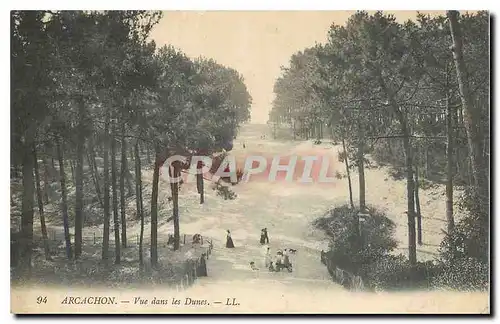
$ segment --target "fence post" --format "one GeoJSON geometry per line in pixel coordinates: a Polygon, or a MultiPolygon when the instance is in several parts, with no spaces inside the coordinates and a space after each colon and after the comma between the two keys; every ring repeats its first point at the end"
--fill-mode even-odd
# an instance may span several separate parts
{"type": "Polygon", "coordinates": [[[184,246],[186,243],[186,234],[184,234],[184,246]]]}
{"type": "Polygon", "coordinates": [[[93,243],[95,246],[96,242],[96,236],[94,231],[93,233],[93,243]]]}
{"type": "Polygon", "coordinates": [[[136,235],[136,240],[138,246],[139,244],[139,235],[136,235]]]}

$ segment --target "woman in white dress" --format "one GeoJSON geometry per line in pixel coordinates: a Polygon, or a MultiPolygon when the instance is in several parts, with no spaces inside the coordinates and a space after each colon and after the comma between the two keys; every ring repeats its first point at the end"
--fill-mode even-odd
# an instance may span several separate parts
{"type": "Polygon", "coordinates": [[[265,266],[267,269],[270,265],[271,261],[271,252],[269,247],[267,247],[267,250],[265,256],[265,266]]]}

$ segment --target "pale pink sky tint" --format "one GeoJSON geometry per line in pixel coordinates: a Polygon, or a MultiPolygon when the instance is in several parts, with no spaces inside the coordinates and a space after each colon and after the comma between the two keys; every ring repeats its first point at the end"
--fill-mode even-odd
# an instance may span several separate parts
{"type": "MultiPolygon", "coordinates": [[[[287,66],[290,57],[293,53],[315,44],[326,42],[327,32],[331,24],[344,24],[353,11],[239,11],[235,12],[227,11],[165,11],[162,20],[153,30],[151,36],[159,46],[169,44],[174,46],[193,58],[201,56],[214,59],[221,64],[234,68],[242,74],[248,89],[253,98],[252,113],[252,123],[266,123],[274,96],[273,87],[275,80],[280,74],[280,66],[287,66]]],[[[414,18],[417,11],[393,11],[392,13],[401,21],[414,18]]],[[[432,13],[444,14],[445,11],[432,13]]]]}

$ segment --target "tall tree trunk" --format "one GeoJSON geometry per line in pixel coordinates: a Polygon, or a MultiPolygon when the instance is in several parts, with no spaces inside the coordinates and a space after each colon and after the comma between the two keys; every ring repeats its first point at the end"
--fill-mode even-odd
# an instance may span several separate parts
{"type": "Polygon", "coordinates": [[[105,120],[104,132],[103,155],[103,189],[104,193],[103,198],[103,211],[104,215],[103,234],[102,256],[102,260],[107,261],[109,256],[109,246],[110,224],[110,194],[109,171],[109,146],[110,142],[109,127],[110,122],[109,115],[107,112],[105,120]]]}
{"type": "Polygon", "coordinates": [[[414,189],[413,176],[411,147],[410,140],[410,136],[405,119],[401,124],[402,130],[403,136],[404,134],[403,142],[405,154],[406,174],[407,178],[407,203],[408,209],[407,213],[408,219],[408,228],[409,250],[409,260],[411,265],[415,266],[417,261],[416,256],[416,239],[415,218],[415,214],[414,189]]]}
{"type": "Polygon", "coordinates": [[[75,260],[80,257],[82,250],[82,241],[83,217],[83,168],[84,156],[85,134],[85,107],[83,98],[81,98],[78,103],[79,109],[79,123],[78,128],[79,135],[77,140],[76,155],[75,185],[76,186],[75,199],[75,260]]]}
{"type": "MultiPolygon", "coordinates": [[[[463,56],[463,51],[462,36],[458,19],[459,14],[458,11],[448,11],[447,15],[449,19],[450,29],[453,42],[453,52],[462,105],[465,113],[464,119],[468,142],[469,151],[476,195],[479,202],[479,206],[484,207],[486,212],[483,214],[488,215],[489,206],[489,186],[487,179],[483,162],[481,158],[482,138],[479,130],[480,120],[480,110],[471,105],[472,100],[468,82],[466,75],[466,67],[463,56]]],[[[488,219],[483,219],[483,228],[487,231],[488,219]]]]}
{"type": "Polygon", "coordinates": [[[49,199],[48,194],[50,184],[49,183],[48,177],[49,171],[48,164],[46,158],[43,158],[43,165],[44,169],[43,178],[44,185],[43,190],[43,200],[44,204],[48,204],[49,203],[49,199]]]}
{"type": "MultiPolygon", "coordinates": [[[[172,195],[173,209],[174,233],[174,250],[178,250],[180,247],[180,240],[179,217],[179,211],[178,200],[179,184],[178,182],[170,181],[172,195]]],[[[175,163],[173,163],[173,167],[169,167],[169,173],[170,177],[177,178],[180,174],[180,167],[175,163]]]]}
{"type": "Polygon", "coordinates": [[[22,202],[21,237],[21,260],[23,264],[23,268],[31,273],[31,260],[33,244],[33,238],[34,196],[35,192],[33,174],[34,165],[33,156],[33,148],[35,140],[35,132],[34,127],[28,127],[24,143],[23,152],[22,178],[23,190],[22,202]]]}
{"type": "Polygon", "coordinates": [[[418,163],[416,163],[415,166],[415,188],[414,192],[415,198],[416,216],[417,224],[417,242],[420,246],[421,245],[423,244],[422,237],[422,219],[420,202],[419,195],[419,172],[418,163]]]}
{"type": "Polygon", "coordinates": [[[96,193],[99,203],[102,208],[104,208],[100,187],[98,175],[98,172],[95,157],[95,152],[91,144],[89,146],[87,154],[87,158],[89,166],[91,172],[91,176],[93,181],[96,193]]]}
{"type": "Polygon", "coordinates": [[[361,124],[359,126],[359,130],[358,132],[359,136],[357,154],[358,173],[359,179],[359,203],[361,212],[364,212],[366,209],[366,190],[365,185],[364,162],[364,136],[361,124]]]}
{"type": "Polygon", "coordinates": [[[448,234],[452,233],[454,229],[453,202],[453,184],[454,172],[453,168],[454,164],[453,149],[454,151],[453,139],[454,133],[453,116],[453,112],[449,102],[449,91],[447,87],[446,92],[446,104],[447,110],[446,114],[447,136],[447,168],[446,191],[446,206],[447,226],[447,230],[448,234]]]}
{"type": "Polygon", "coordinates": [[[408,234],[409,261],[411,266],[415,267],[417,262],[416,251],[416,239],[415,216],[414,188],[413,167],[413,161],[411,152],[410,133],[408,125],[407,116],[405,112],[401,111],[398,104],[394,98],[394,95],[391,89],[387,87],[379,70],[378,77],[379,83],[384,93],[386,94],[390,104],[400,123],[401,131],[403,135],[403,144],[405,159],[405,163],[407,183],[407,200],[408,234]]]}
{"type": "Polygon", "coordinates": [[[197,172],[196,176],[197,184],[197,190],[200,195],[200,204],[203,204],[204,202],[204,181],[202,171],[203,163],[200,161],[198,161],[197,164],[197,172]]]}
{"type": "Polygon", "coordinates": [[[350,173],[350,169],[348,160],[348,156],[344,138],[342,138],[342,142],[344,154],[344,159],[346,170],[348,182],[349,193],[350,205],[352,209],[354,209],[353,196],[351,178],[350,173]]]}
{"type": "Polygon", "coordinates": [[[156,266],[158,261],[157,246],[157,233],[158,199],[159,172],[161,162],[160,160],[159,147],[155,144],[155,151],[156,151],[154,167],[153,176],[152,190],[151,203],[151,248],[150,246],[151,262],[152,266],[156,266]]]}
{"type": "Polygon", "coordinates": [[[146,142],[146,146],[147,162],[150,163],[151,163],[151,157],[149,145],[146,142]]]}
{"type": "MultiPolygon", "coordinates": [[[[69,160],[71,175],[71,180],[74,185],[76,183],[75,176],[75,168],[74,164],[75,164],[73,159],[71,157],[69,160]]],[[[66,148],[67,150],[67,147],[66,148]]]]}
{"type": "Polygon", "coordinates": [[[125,124],[122,120],[121,127],[121,166],[120,189],[120,201],[121,223],[122,230],[121,233],[121,239],[122,245],[125,249],[127,245],[127,238],[126,233],[127,227],[126,223],[125,202],[125,181],[126,175],[128,171],[127,162],[126,152],[125,133],[125,124]]]}
{"type": "Polygon", "coordinates": [[[385,146],[384,158],[387,162],[388,161],[393,157],[391,143],[390,145],[390,141],[386,140],[385,142],[384,140],[385,146]]]}
{"type": "Polygon", "coordinates": [[[115,247],[115,263],[119,265],[121,256],[120,247],[120,229],[118,209],[118,202],[117,179],[116,151],[116,142],[115,135],[116,131],[115,120],[113,120],[111,127],[111,164],[112,189],[113,219],[114,225],[115,247]]]}
{"type": "Polygon", "coordinates": [[[429,173],[430,167],[430,162],[429,164],[430,157],[429,152],[429,148],[430,147],[426,146],[425,153],[425,173],[424,171],[425,178],[429,178],[430,172],[429,173]]]}
{"type": "Polygon", "coordinates": [[[142,202],[142,191],[141,168],[141,164],[139,150],[139,145],[137,140],[135,146],[135,173],[136,195],[136,202],[137,218],[141,220],[140,230],[139,253],[139,261],[142,268],[144,263],[143,258],[143,249],[144,227],[144,216],[142,202]]]}
{"type": "Polygon", "coordinates": [[[59,165],[61,190],[62,202],[61,206],[62,212],[64,232],[65,241],[66,245],[66,253],[69,260],[73,259],[72,258],[72,251],[70,234],[69,229],[68,208],[67,199],[66,176],[65,177],[64,159],[62,149],[61,139],[59,135],[57,138],[57,152],[59,165]]]}
{"type": "Polygon", "coordinates": [[[134,171],[135,169],[135,145],[131,145],[129,149],[130,150],[129,152],[130,160],[133,161],[134,161],[134,171]]]}
{"type": "Polygon", "coordinates": [[[39,212],[41,227],[43,241],[44,245],[44,249],[46,260],[50,260],[51,258],[46,225],[45,221],[43,205],[42,192],[40,182],[40,178],[38,166],[38,160],[36,152],[36,147],[34,144],[33,151],[34,168],[35,174],[35,181],[36,187],[37,197],[39,212]]]}

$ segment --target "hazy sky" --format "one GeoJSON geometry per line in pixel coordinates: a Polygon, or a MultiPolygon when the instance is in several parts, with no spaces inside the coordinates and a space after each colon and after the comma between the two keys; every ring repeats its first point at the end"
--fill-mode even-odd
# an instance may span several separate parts
{"type": "MultiPolygon", "coordinates": [[[[327,32],[332,23],[344,24],[353,11],[240,11],[236,12],[224,11],[165,11],[162,19],[152,32],[152,37],[158,45],[171,44],[193,58],[200,56],[211,58],[224,65],[234,68],[243,75],[247,87],[253,99],[252,112],[252,123],[266,123],[274,96],[273,87],[275,80],[280,74],[280,66],[287,66],[290,57],[293,53],[315,44],[326,42],[327,32]]],[[[392,13],[401,21],[416,17],[416,11],[396,11],[392,13]]]]}

